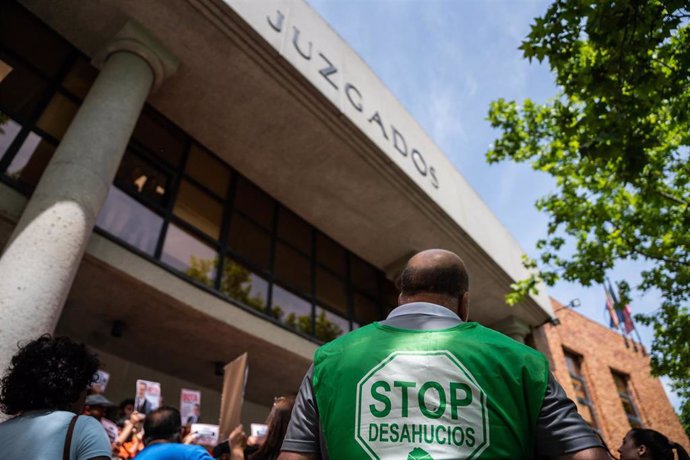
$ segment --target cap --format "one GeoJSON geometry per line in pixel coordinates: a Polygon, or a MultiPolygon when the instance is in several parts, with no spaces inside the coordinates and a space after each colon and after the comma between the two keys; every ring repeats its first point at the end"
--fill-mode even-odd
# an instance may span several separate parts
{"type": "Polygon", "coordinates": [[[107,399],[107,398],[100,394],[91,394],[86,397],[85,401],[85,405],[91,406],[95,406],[110,407],[116,405],[107,399]]]}

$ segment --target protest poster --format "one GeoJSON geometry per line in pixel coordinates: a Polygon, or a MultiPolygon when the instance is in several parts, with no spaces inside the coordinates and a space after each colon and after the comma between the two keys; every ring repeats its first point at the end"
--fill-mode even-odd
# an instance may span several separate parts
{"type": "Polygon", "coordinates": [[[251,437],[260,439],[261,438],[265,438],[268,432],[268,426],[265,424],[256,423],[252,423],[250,424],[251,432],[251,437]]]}
{"type": "Polygon", "coordinates": [[[190,432],[197,435],[194,442],[199,445],[206,446],[215,446],[218,444],[219,434],[219,426],[211,424],[204,424],[196,423],[191,425],[190,432]]]}
{"type": "Polygon", "coordinates": [[[160,406],[161,392],[160,383],[152,381],[138,379],[136,383],[135,410],[141,413],[146,414],[156,409],[160,406]]]}
{"type": "Polygon", "coordinates": [[[90,387],[93,392],[97,394],[104,394],[106,390],[109,381],[110,375],[108,372],[99,369],[96,373],[95,377],[95,381],[92,383],[90,387]]]}
{"type": "Polygon", "coordinates": [[[200,407],[201,399],[201,393],[198,391],[182,388],[180,396],[180,410],[182,423],[186,425],[196,424],[200,422],[201,411],[200,407]]]}
{"type": "Polygon", "coordinates": [[[236,426],[240,424],[240,414],[245,392],[246,383],[248,374],[247,353],[244,353],[224,367],[223,388],[221,400],[221,404],[219,428],[219,436],[223,439],[227,439],[230,433],[236,426]]]}

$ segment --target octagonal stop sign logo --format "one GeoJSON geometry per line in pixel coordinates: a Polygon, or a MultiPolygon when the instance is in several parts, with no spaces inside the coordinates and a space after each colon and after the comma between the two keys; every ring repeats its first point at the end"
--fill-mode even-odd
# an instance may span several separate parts
{"type": "Polygon", "coordinates": [[[357,410],[355,432],[357,441],[372,459],[428,460],[477,458],[489,444],[489,422],[486,407],[486,395],[468,369],[449,351],[395,351],[367,373],[359,382],[357,388],[357,410]]]}

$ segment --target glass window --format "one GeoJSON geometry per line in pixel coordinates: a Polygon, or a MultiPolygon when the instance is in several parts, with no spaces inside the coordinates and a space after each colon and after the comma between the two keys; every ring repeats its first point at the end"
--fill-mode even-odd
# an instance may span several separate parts
{"type": "Polygon", "coordinates": [[[355,293],[354,296],[354,312],[356,321],[363,325],[376,321],[381,320],[381,310],[380,306],[361,294],[355,293]]]}
{"type": "Polygon", "coordinates": [[[46,81],[33,72],[29,71],[27,67],[19,63],[15,63],[7,57],[0,50],[0,59],[8,64],[12,69],[6,77],[0,83],[0,106],[2,110],[21,120],[26,120],[34,113],[45,94],[48,85],[46,81]]]}
{"type": "Polygon", "coordinates": [[[182,132],[174,128],[157,114],[150,110],[145,110],[140,116],[134,130],[133,137],[151,152],[158,156],[161,159],[173,165],[179,165],[185,146],[185,138],[182,132]]]}
{"type": "Polygon", "coordinates": [[[150,255],[154,254],[162,225],[163,219],[128,195],[114,186],[109,190],[106,200],[97,220],[97,226],[129,244],[150,255]]]}
{"type": "Polygon", "coordinates": [[[577,358],[569,353],[565,353],[565,358],[568,370],[571,375],[578,375],[580,374],[579,367],[577,363],[577,358]]]}
{"type": "Polygon", "coordinates": [[[324,308],[318,307],[316,308],[315,327],[315,335],[317,339],[326,342],[331,341],[349,330],[349,321],[341,316],[334,314],[324,308]]]}
{"type": "Polygon", "coordinates": [[[79,57],[63,81],[63,87],[76,96],[81,99],[84,99],[96,78],[98,74],[98,70],[94,67],[82,57],[79,57]]]}
{"type": "Polygon", "coordinates": [[[2,159],[21,129],[21,125],[20,125],[1,112],[0,113],[0,160],[2,159]]]}
{"type": "Polygon", "coordinates": [[[310,303],[304,299],[294,294],[278,285],[274,284],[272,294],[272,311],[276,312],[283,322],[290,327],[305,334],[312,335],[312,307],[310,303]]]}
{"type": "Polygon", "coordinates": [[[312,253],[312,236],[311,227],[294,213],[281,206],[279,211],[278,224],[278,236],[285,241],[308,255],[312,253]]]}
{"type": "Polygon", "coordinates": [[[591,400],[589,398],[585,378],[581,371],[581,357],[564,349],[564,354],[574,391],[576,396],[575,401],[578,411],[583,418],[592,428],[597,429],[597,425],[591,400]]]}
{"type": "Polygon", "coordinates": [[[195,237],[171,223],[168,228],[166,238],[163,249],[161,260],[190,277],[208,286],[213,286],[213,280],[215,276],[215,269],[217,258],[217,254],[215,250],[195,237]]]}
{"type": "Polygon", "coordinates": [[[55,93],[51,100],[38,121],[37,126],[58,140],[61,139],[72,121],[78,109],[78,105],[59,93],[55,93]]]}
{"type": "Polygon", "coordinates": [[[382,305],[385,312],[392,310],[398,306],[398,295],[399,293],[393,282],[389,280],[382,277],[382,282],[381,286],[382,294],[382,305]]]}
{"type": "Polygon", "coordinates": [[[70,52],[71,47],[55,33],[29,12],[15,2],[0,2],[0,16],[3,20],[0,26],[0,42],[3,46],[13,50],[16,54],[25,58],[42,71],[51,76],[55,75],[60,69],[70,52]]]}
{"type": "Polygon", "coordinates": [[[629,388],[629,376],[612,370],[612,373],[618,394],[629,422],[631,428],[637,428],[642,426],[641,420],[635,406],[633,400],[633,396],[629,388]]]}
{"type": "Polygon", "coordinates": [[[220,239],[220,230],[223,213],[223,208],[221,203],[199,188],[186,181],[182,181],[179,188],[174,208],[174,212],[177,216],[216,239],[220,239]]]}
{"type": "Polygon", "coordinates": [[[24,184],[34,187],[36,186],[42,174],[55,151],[55,146],[43,139],[35,133],[30,133],[18,151],[6,172],[8,176],[24,184]]]}
{"type": "Polygon", "coordinates": [[[165,206],[168,200],[169,194],[169,185],[170,179],[168,175],[148,161],[135,154],[130,150],[127,150],[124,155],[116,175],[115,182],[118,186],[132,194],[141,197],[147,201],[161,206],[165,206]]]}
{"type": "Polygon", "coordinates": [[[226,165],[203,149],[195,144],[191,145],[185,172],[221,197],[226,198],[230,181],[230,170],[226,165]]]}
{"type": "Polygon", "coordinates": [[[240,215],[236,213],[231,218],[230,230],[228,240],[228,244],[230,249],[255,265],[260,268],[267,269],[270,263],[270,256],[271,240],[269,235],[260,227],[254,224],[240,215]]]}
{"type": "Polygon", "coordinates": [[[351,258],[351,281],[356,289],[365,293],[372,297],[377,298],[379,297],[378,286],[378,274],[377,270],[367,263],[353,255],[351,258]]]}
{"type": "Polygon", "coordinates": [[[319,232],[316,239],[316,256],[318,262],[334,271],[339,275],[345,278],[347,274],[346,265],[347,254],[345,249],[331,239],[319,232]]]}
{"type": "Polygon", "coordinates": [[[272,227],[274,208],[274,200],[257,187],[243,178],[238,181],[234,205],[235,208],[241,211],[257,223],[268,229],[272,227]]]}
{"type": "Polygon", "coordinates": [[[226,257],[223,267],[221,278],[220,291],[228,296],[237,300],[248,306],[260,311],[265,312],[267,303],[268,282],[239,263],[226,257]]]}
{"type": "Polygon", "coordinates": [[[340,279],[320,267],[316,271],[316,293],[318,300],[325,303],[333,309],[346,316],[348,315],[347,302],[347,292],[345,283],[340,279]]]}
{"type": "Polygon", "coordinates": [[[274,273],[276,277],[308,295],[311,293],[311,267],[309,259],[282,243],[278,242],[276,246],[274,273]]]}

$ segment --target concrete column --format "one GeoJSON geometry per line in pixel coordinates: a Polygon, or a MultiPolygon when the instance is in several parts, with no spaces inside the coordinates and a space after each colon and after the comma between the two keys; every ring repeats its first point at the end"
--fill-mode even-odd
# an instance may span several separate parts
{"type": "Polygon", "coordinates": [[[491,325],[491,328],[506,335],[519,342],[524,344],[526,336],[530,333],[530,326],[515,317],[511,316],[491,325]]]}
{"type": "Polygon", "coordinates": [[[129,22],[95,59],[96,64],[102,63],[102,69],[51,160],[24,211],[0,259],[0,372],[4,372],[17,349],[18,342],[32,339],[42,334],[53,332],[98,216],[143,106],[150,92],[176,70],[177,60],[139,25],[129,22]]]}

